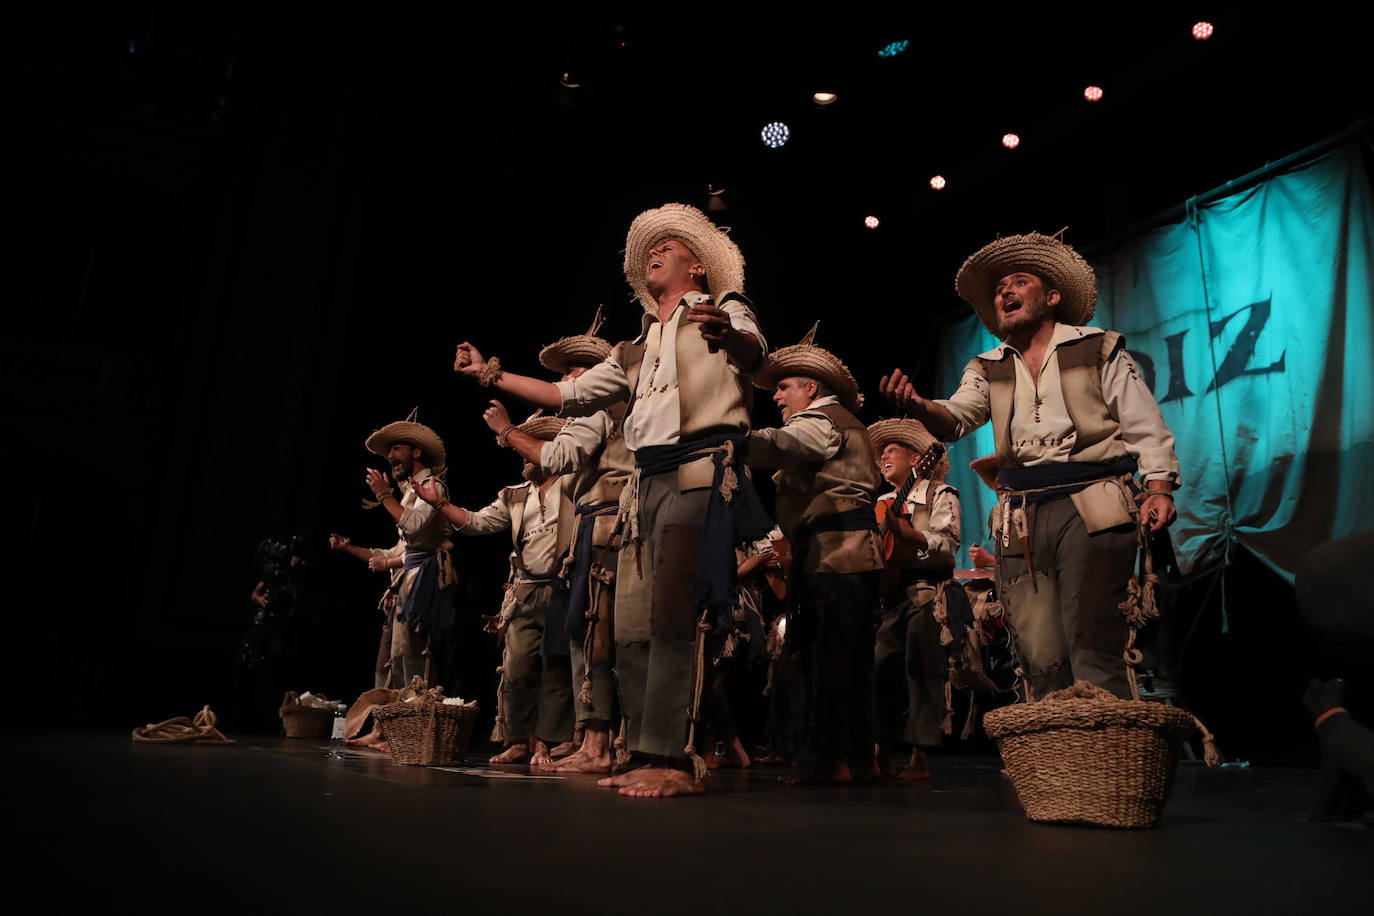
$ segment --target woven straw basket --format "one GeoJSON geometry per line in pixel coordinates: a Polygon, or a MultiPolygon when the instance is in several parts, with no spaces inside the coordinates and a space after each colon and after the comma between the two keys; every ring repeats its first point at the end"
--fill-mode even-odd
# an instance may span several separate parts
{"type": "Polygon", "coordinates": [[[299,700],[299,694],[295,691],[289,691],[285,694],[279,713],[286,738],[330,739],[335,710],[333,706],[326,708],[302,705],[299,700]]]}
{"type": "Polygon", "coordinates": [[[1026,815],[1032,821],[1052,823],[1082,823],[1125,828],[1156,827],[1171,788],[1181,742],[1197,730],[1202,730],[1209,766],[1218,760],[1210,735],[1189,712],[1154,702],[1123,700],[1082,680],[1071,687],[1048,695],[1039,702],[1006,707],[987,713],[983,722],[988,735],[996,741],[1026,815]]]}
{"type": "MultiPolygon", "coordinates": [[[[449,765],[462,762],[478,712],[477,704],[473,702],[461,705],[445,705],[440,687],[418,694],[416,699],[378,706],[371,713],[380,725],[391,748],[393,764],[405,765],[449,765]]],[[[402,695],[411,692],[409,687],[402,695]]]]}

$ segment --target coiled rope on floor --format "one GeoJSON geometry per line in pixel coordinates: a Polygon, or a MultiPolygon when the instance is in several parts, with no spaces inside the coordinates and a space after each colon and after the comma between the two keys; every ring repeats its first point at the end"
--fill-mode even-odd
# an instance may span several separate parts
{"type": "Polygon", "coordinates": [[[217,717],[209,705],[205,705],[193,719],[178,717],[136,728],[132,732],[132,738],[135,742],[165,744],[184,744],[235,745],[236,741],[225,736],[217,727],[217,717]]]}

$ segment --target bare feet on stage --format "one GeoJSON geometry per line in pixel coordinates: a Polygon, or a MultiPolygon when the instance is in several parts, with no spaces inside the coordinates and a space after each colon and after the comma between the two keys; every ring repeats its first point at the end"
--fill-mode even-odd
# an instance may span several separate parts
{"type": "Polygon", "coordinates": [[[546,769],[552,766],[554,761],[551,755],[547,744],[541,740],[537,739],[532,739],[531,744],[531,754],[529,762],[532,767],[546,769]]]}
{"type": "Polygon", "coordinates": [[[821,763],[800,769],[790,774],[779,777],[779,781],[787,785],[849,785],[856,781],[854,774],[847,762],[821,763]]]}
{"type": "Polygon", "coordinates": [[[385,738],[379,728],[375,728],[366,735],[358,738],[346,739],[345,743],[351,746],[376,751],[387,754],[392,753],[389,743],[385,738]]]}
{"type": "Polygon", "coordinates": [[[664,797],[701,794],[705,792],[705,783],[695,779],[690,772],[664,765],[665,761],[656,760],[654,764],[597,780],[598,786],[619,788],[619,794],[631,797],[664,797]]]}
{"type": "Polygon", "coordinates": [[[896,778],[905,781],[914,781],[929,780],[931,775],[927,765],[925,755],[918,748],[913,748],[911,756],[907,764],[896,772],[896,778]]]}
{"type": "Polygon", "coordinates": [[[888,745],[880,742],[876,746],[875,754],[877,770],[879,777],[885,779],[894,777],[897,773],[893,760],[892,748],[888,745]]]}
{"type": "Polygon", "coordinates": [[[503,752],[489,758],[489,764],[517,764],[526,762],[529,758],[531,753],[528,741],[508,746],[503,752]]]}
{"type": "Polygon", "coordinates": [[[551,769],[559,773],[611,773],[613,764],[608,729],[603,726],[599,728],[588,725],[581,747],[573,754],[555,763],[551,769]]]}
{"type": "Polygon", "coordinates": [[[578,750],[579,744],[570,741],[561,743],[549,750],[549,756],[554,760],[558,760],[566,757],[572,754],[578,750]]]}
{"type": "Polygon", "coordinates": [[[712,753],[704,756],[709,769],[730,768],[749,768],[751,764],[751,759],[737,736],[725,744],[725,753],[719,755],[712,753]]]}

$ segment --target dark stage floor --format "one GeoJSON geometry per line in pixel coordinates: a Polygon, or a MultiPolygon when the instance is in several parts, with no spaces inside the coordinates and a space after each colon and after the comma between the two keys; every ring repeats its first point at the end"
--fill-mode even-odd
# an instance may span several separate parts
{"type": "Polygon", "coordinates": [[[11,784],[22,808],[35,813],[30,825],[12,834],[21,845],[18,893],[49,912],[89,903],[137,911],[386,909],[391,913],[516,912],[847,912],[871,903],[931,912],[1017,913],[1329,913],[1367,906],[1374,833],[1303,822],[1316,774],[1306,770],[1182,768],[1162,829],[1140,832],[1035,825],[1025,821],[993,758],[938,759],[931,784],[822,790],[779,786],[771,768],[716,776],[706,798],[631,800],[595,786],[592,777],[532,778],[520,767],[487,770],[475,755],[467,772],[393,766],[378,754],[333,753],[319,741],[249,738],[236,747],[134,745],[126,735],[45,735],[19,753],[23,778],[11,784]]]}

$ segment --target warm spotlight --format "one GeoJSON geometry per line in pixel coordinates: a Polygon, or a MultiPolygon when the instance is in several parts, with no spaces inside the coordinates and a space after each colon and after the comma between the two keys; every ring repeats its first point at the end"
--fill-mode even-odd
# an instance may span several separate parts
{"type": "Polygon", "coordinates": [[[773,122],[766,125],[761,132],[762,142],[770,148],[780,148],[790,139],[790,130],[783,122],[773,122]]]}
{"type": "Polygon", "coordinates": [[[936,175],[931,178],[929,183],[932,189],[939,190],[943,189],[946,185],[946,180],[940,175],[936,175]]]}
{"type": "Polygon", "coordinates": [[[864,225],[870,229],[876,229],[879,225],[879,219],[875,216],[870,215],[864,218],[864,225]]]}
{"type": "Polygon", "coordinates": [[[831,92],[817,92],[813,94],[813,101],[818,105],[823,107],[831,104],[837,100],[837,93],[831,92]]]}
{"type": "Polygon", "coordinates": [[[1214,27],[1212,23],[1204,21],[1196,22],[1192,27],[1192,36],[1197,40],[1206,40],[1213,36],[1214,31],[1214,27]]]}
{"type": "Polygon", "coordinates": [[[1006,133],[1002,139],[1002,145],[1009,149],[1013,149],[1019,146],[1021,141],[1019,136],[1014,133],[1006,133]]]}
{"type": "Polygon", "coordinates": [[[580,88],[580,83],[573,79],[571,74],[565,71],[560,80],[560,84],[566,88],[580,88]]]}
{"type": "Polygon", "coordinates": [[[1102,99],[1104,93],[1102,88],[1098,86],[1092,85],[1084,88],[1084,98],[1090,102],[1096,102],[1102,99]]]}

